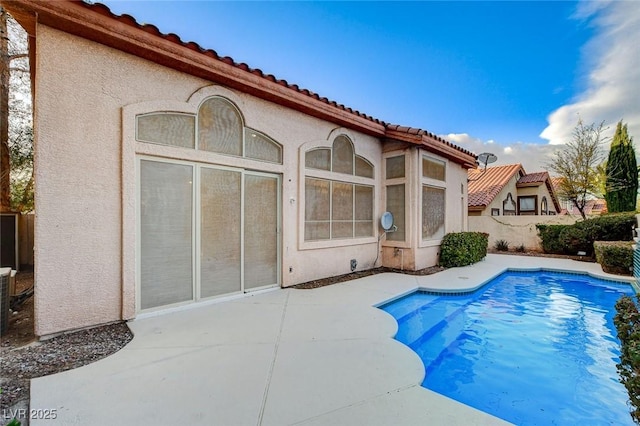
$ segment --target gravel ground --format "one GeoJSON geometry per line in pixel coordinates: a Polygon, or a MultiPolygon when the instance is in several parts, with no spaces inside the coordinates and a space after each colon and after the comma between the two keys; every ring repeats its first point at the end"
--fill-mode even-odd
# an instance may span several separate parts
{"type": "MultiPolygon", "coordinates": [[[[61,335],[47,340],[36,341],[33,329],[33,298],[30,298],[10,316],[8,332],[0,338],[0,387],[2,391],[0,395],[0,424],[9,423],[8,413],[19,408],[28,409],[29,403],[30,379],[60,372],[83,366],[101,359],[114,353],[126,345],[134,337],[125,323],[117,323],[61,335]]],[[[20,271],[17,275],[16,289],[18,293],[33,286],[33,273],[20,271]]],[[[23,419],[19,419],[24,426],[29,423],[23,419]]]]}

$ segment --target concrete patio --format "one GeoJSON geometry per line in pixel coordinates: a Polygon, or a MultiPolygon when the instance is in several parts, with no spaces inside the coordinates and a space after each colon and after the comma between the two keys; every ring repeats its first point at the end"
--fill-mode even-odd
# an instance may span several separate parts
{"type": "Polygon", "coordinates": [[[135,320],[129,324],[135,336],[132,342],[113,356],[81,368],[31,381],[31,409],[57,409],[57,420],[31,421],[38,424],[110,425],[120,423],[143,425],[199,424],[204,425],[416,425],[496,425],[508,423],[420,387],[425,371],[418,355],[392,338],[398,326],[393,318],[374,306],[418,288],[461,290],[477,287],[508,268],[536,268],[588,272],[598,276],[620,280],[619,276],[604,274],[598,264],[559,259],[489,254],[485,260],[470,267],[454,268],[429,276],[381,274],[312,290],[280,289],[135,320]]]}

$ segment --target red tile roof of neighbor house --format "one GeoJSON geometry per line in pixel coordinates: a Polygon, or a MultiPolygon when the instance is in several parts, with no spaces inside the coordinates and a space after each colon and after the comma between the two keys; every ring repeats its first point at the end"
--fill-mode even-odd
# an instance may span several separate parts
{"type": "Polygon", "coordinates": [[[483,173],[483,169],[472,169],[468,170],[468,177],[469,181],[468,190],[468,207],[487,207],[495,198],[509,181],[513,177],[519,172],[525,173],[523,167],[519,164],[511,164],[502,166],[488,167],[483,173]]]}
{"type": "MultiPolygon", "coordinates": [[[[608,211],[606,200],[602,199],[593,199],[587,201],[585,205],[584,211],[585,215],[597,215],[607,213],[608,211]]],[[[573,215],[580,216],[580,213],[577,207],[573,206],[569,213],[573,215]]]]}
{"type": "Polygon", "coordinates": [[[548,172],[538,172],[524,175],[518,180],[517,185],[522,186],[537,186],[546,182],[546,180],[550,178],[548,172]]]}
{"type": "Polygon", "coordinates": [[[482,210],[488,206],[502,190],[509,180],[518,174],[520,175],[516,183],[516,187],[538,186],[544,184],[546,185],[556,211],[560,212],[560,205],[558,200],[548,172],[538,172],[527,174],[521,164],[511,164],[502,166],[488,167],[484,173],[482,169],[472,169],[468,170],[468,177],[469,181],[468,192],[468,207],[477,210],[482,210]]]}
{"type": "Polygon", "coordinates": [[[467,168],[475,167],[475,154],[425,130],[390,124],[321,96],[309,90],[253,68],[244,63],[237,63],[229,56],[220,57],[216,51],[203,48],[195,42],[184,42],[178,35],[161,33],[154,25],[138,23],[130,14],[114,15],[106,5],[86,3],[78,0],[51,1],[33,0],[2,1],[4,6],[31,36],[36,36],[36,22],[103,44],[180,71],[221,84],[316,117],[387,140],[403,142],[423,146],[467,168]]]}

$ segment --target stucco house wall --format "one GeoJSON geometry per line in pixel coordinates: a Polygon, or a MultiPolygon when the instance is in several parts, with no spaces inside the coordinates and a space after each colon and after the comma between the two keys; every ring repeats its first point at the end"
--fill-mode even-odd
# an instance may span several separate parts
{"type": "MultiPolygon", "coordinates": [[[[285,287],[315,279],[347,273],[353,270],[367,269],[382,265],[412,270],[437,264],[441,237],[446,233],[467,230],[467,169],[474,164],[475,156],[423,130],[390,125],[267,77],[247,70],[223,59],[200,58],[190,46],[150,34],[128,18],[114,17],[102,6],[74,2],[42,3],[24,0],[10,5],[32,37],[34,84],[35,199],[37,207],[34,230],[35,248],[35,334],[41,336],[133,318],[149,309],[140,306],[141,222],[141,170],[143,162],[188,165],[193,170],[192,203],[191,259],[197,259],[200,169],[239,171],[251,175],[276,176],[278,183],[278,285],[285,287]],[[198,118],[205,99],[222,98],[239,112],[244,128],[263,133],[282,147],[282,163],[278,163],[167,144],[144,142],[137,137],[137,116],[167,112],[198,118]],[[370,236],[328,240],[305,240],[306,176],[373,188],[372,207],[374,230],[370,236]],[[386,207],[385,157],[394,151],[406,153],[406,241],[388,241],[378,223],[386,207]],[[306,154],[317,148],[329,148],[340,136],[350,140],[356,155],[373,166],[373,178],[355,171],[346,177],[305,165],[306,154]],[[423,185],[439,187],[431,196],[438,200],[444,190],[444,210],[439,202],[425,207],[447,213],[435,235],[423,241],[423,185]],[[446,167],[446,179],[430,182],[421,174],[424,154],[446,167]],[[86,17],[94,24],[73,35],[86,17]],[[216,66],[235,74],[228,81],[216,66]],[[203,60],[192,65],[198,72],[186,65],[189,60],[203,60]],[[216,69],[210,73],[203,66],[206,62],[216,69]],[[148,52],[165,54],[161,61],[148,52]],[[99,33],[92,42],[93,30],[99,33]]],[[[184,280],[193,283],[195,296],[187,304],[199,300],[199,274],[184,280]]],[[[199,261],[193,260],[195,272],[199,261]]]]}

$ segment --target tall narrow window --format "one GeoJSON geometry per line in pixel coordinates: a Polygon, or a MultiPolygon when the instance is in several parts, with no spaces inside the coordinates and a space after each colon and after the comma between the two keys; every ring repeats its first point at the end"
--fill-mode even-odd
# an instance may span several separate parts
{"type": "Polygon", "coordinates": [[[193,258],[192,253],[192,227],[193,167],[189,165],[174,164],[157,161],[140,160],[140,242],[141,246],[140,269],[141,308],[145,309],[192,300],[193,296],[192,287],[193,258]]]}
{"type": "Polygon", "coordinates": [[[422,185],[422,236],[423,240],[428,240],[441,239],[445,233],[445,189],[422,185]]]}
{"type": "Polygon", "coordinates": [[[391,241],[405,241],[406,235],[406,222],[405,187],[406,183],[405,162],[405,154],[388,157],[385,160],[385,177],[387,181],[386,188],[386,210],[393,214],[394,224],[397,228],[395,232],[390,232],[386,234],[386,240],[391,241]]]}
{"type": "MultiPolygon", "coordinates": [[[[425,155],[422,155],[422,179],[421,208],[422,214],[421,223],[422,227],[421,232],[422,241],[439,240],[445,235],[446,201],[445,178],[446,180],[446,162],[442,160],[425,155]]],[[[461,192],[465,187],[461,185],[461,192]]]]}
{"type": "Polygon", "coordinates": [[[386,210],[392,213],[394,220],[394,224],[397,228],[396,232],[388,233],[385,239],[392,241],[405,241],[405,184],[398,184],[396,185],[388,185],[386,188],[386,195],[387,201],[386,206],[386,210]]]}
{"type": "Polygon", "coordinates": [[[544,196],[542,197],[541,206],[541,215],[547,215],[548,213],[548,202],[546,196],[544,196]]]}

